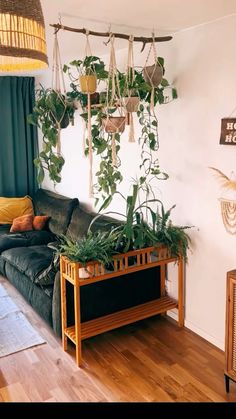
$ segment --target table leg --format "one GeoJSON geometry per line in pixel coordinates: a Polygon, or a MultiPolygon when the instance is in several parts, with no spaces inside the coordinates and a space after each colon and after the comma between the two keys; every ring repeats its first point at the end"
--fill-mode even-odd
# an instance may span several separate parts
{"type": "Polygon", "coordinates": [[[81,366],[82,362],[82,350],[81,345],[82,347],[81,338],[81,329],[80,310],[80,289],[79,285],[75,284],[74,287],[74,300],[75,320],[75,329],[76,349],[76,362],[78,366],[81,366]]]}
{"type": "Polygon", "coordinates": [[[183,327],[184,325],[184,262],[182,257],[180,257],[178,261],[178,323],[180,327],[183,327]]]}
{"type": "Polygon", "coordinates": [[[68,338],[65,334],[65,330],[67,327],[67,316],[66,297],[66,281],[63,275],[63,270],[62,263],[64,262],[61,262],[61,268],[60,272],[61,272],[60,276],[61,294],[61,313],[62,333],[62,338],[63,350],[66,351],[67,349],[68,338]]]}

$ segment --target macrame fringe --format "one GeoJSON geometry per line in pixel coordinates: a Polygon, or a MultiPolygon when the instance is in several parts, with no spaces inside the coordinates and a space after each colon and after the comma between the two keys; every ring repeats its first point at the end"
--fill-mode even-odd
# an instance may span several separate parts
{"type": "Polygon", "coordinates": [[[154,107],[155,109],[154,102],[154,95],[155,91],[153,86],[152,88],[151,94],[150,107],[150,111],[153,112],[154,112],[154,107]]]}
{"type": "Polygon", "coordinates": [[[60,124],[58,124],[58,130],[57,145],[57,152],[58,156],[61,156],[61,131],[60,124]]]}
{"type": "Polygon", "coordinates": [[[83,147],[83,156],[85,156],[86,144],[86,140],[87,126],[86,122],[83,118],[83,141],[82,139],[83,147]]]}
{"type": "Polygon", "coordinates": [[[134,126],[133,115],[134,114],[130,113],[130,124],[129,135],[129,139],[128,141],[132,143],[135,142],[135,137],[134,126]]]}
{"type": "Polygon", "coordinates": [[[236,234],[236,202],[232,201],[228,201],[221,199],[221,211],[223,223],[227,232],[231,234],[236,234]]]}
{"type": "Polygon", "coordinates": [[[92,198],[93,196],[93,154],[92,143],[91,124],[91,99],[90,94],[89,92],[87,96],[88,98],[88,135],[89,153],[89,163],[90,167],[89,174],[89,197],[92,198]]]}
{"type": "Polygon", "coordinates": [[[117,157],[116,148],[116,144],[115,135],[117,134],[113,133],[112,136],[112,163],[113,167],[117,167],[118,165],[117,157]]]}

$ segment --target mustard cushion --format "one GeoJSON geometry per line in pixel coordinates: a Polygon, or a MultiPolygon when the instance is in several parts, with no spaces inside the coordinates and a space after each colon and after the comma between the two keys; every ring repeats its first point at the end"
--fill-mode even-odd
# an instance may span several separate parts
{"type": "Polygon", "coordinates": [[[12,224],[13,220],[18,217],[27,214],[34,215],[34,212],[31,198],[27,196],[20,198],[10,198],[0,197],[0,224],[12,224]]]}

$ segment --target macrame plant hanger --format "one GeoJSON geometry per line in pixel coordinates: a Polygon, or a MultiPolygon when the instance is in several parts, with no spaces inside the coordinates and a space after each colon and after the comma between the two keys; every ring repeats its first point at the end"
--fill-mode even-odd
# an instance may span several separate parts
{"type": "Polygon", "coordinates": [[[134,63],[133,40],[134,39],[133,35],[130,35],[128,43],[128,49],[127,64],[126,77],[125,94],[123,99],[124,103],[124,108],[126,109],[127,113],[127,120],[130,126],[129,133],[129,142],[135,142],[134,124],[133,117],[133,112],[136,112],[139,104],[139,96],[137,97],[132,96],[132,89],[130,89],[130,86],[133,86],[134,81],[135,77],[134,63]]]}
{"type": "MultiPolygon", "coordinates": [[[[87,112],[88,116],[87,125],[85,121],[84,129],[83,142],[84,152],[85,150],[86,144],[86,128],[87,130],[88,145],[89,153],[88,152],[89,159],[89,197],[92,198],[93,196],[93,147],[92,142],[91,121],[91,94],[95,93],[96,89],[96,86],[94,91],[91,91],[90,86],[89,80],[88,77],[85,81],[86,85],[85,92],[87,96],[87,112]]],[[[89,36],[89,30],[86,29],[86,37],[85,54],[85,58],[89,56],[92,56],[91,45],[90,47],[89,36]]],[[[96,73],[91,71],[91,75],[92,75],[96,77],[96,73]]]]}
{"type": "Polygon", "coordinates": [[[223,223],[227,232],[231,234],[236,234],[236,201],[220,198],[221,207],[221,211],[223,223]]]}
{"type": "Polygon", "coordinates": [[[151,92],[150,109],[153,113],[154,111],[154,98],[155,88],[157,88],[161,81],[163,77],[163,69],[162,65],[158,61],[156,48],[155,41],[155,35],[153,31],[152,36],[152,40],[144,67],[143,72],[145,81],[150,85],[152,89],[151,92]],[[153,65],[148,66],[149,58],[150,60],[151,53],[153,53],[154,63],[153,65]]]}
{"type": "Polygon", "coordinates": [[[112,164],[115,168],[119,166],[119,162],[116,151],[116,134],[124,131],[126,118],[124,114],[124,109],[123,109],[119,83],[119,78],[117,70],[114,42],[115,38],[111,32],[109,39],[110,39],[110,56],[108,78],[108,84],[107,93],[106,108],[105,129],[108,133],[112,134],[111,146],[112,152],[112,164]],[[114,108],[116,105],[120,116],[118,117],[110,117],[109,110],[110,108],[114,108]]]}
{"type": "Polygon", "coordinates": [[[65,100],[66,92],[64,76],[62,67],[61,60],[59,45],[57,35],[57,31],[55,31],[54,38],[53,56],[52,77],[52,83],[51,81],[52,88],[57,94],[59,99],[62,103],[64,107],[64,111],[61,116],[59,120],[58,120],[56,115],[51,112],[56,122],[58,131],[57,148],[57,152],[58,156],[61,156],[61,123],[64,117],[66,108],[65,105],[65,100]],[[63,99],[63,95],[64,93],[64,97],[63,99]]]}

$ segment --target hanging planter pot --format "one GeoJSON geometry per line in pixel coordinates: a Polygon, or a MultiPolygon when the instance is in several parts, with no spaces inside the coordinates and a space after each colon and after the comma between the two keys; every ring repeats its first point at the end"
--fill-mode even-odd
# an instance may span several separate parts
{"type": "Polygon", "coordinates": [[[125,128],[126,117],[124,116],[109,116],[111,117],[104,118],[102,121],[103,126],[106,132],[109,133],[120,133],[124,132],[125,128]]]}
{"type": "Polygon", "coordinates": [[[86,93],[86,94],[90,93],[91,94],[96,92],[97,84],[97,77],[94,75],[83,75],[79,77],[80,85],[80,89],[82,93],[86,93]]]}
{"type": "Polygon", "coordinates": [[[70,119],[68,113],[65,112],[61,120],[60,121],[60,117],[58,117],[58,120],[51,112],[51,117],[52,121],[56,122],[55,123],[60,125],[60,129],[64,129],[67,128],[70,122],[70,119]]]}
{"type": "Polygon", "coordinates": [[[137,96],[131,96],[129,97],[125,97],[123,98],[125,107],[128,113],[137,112],[139,107],[140,101],[139,97],[137,96]]]}
{"type": "Polygon", "coordinates": [[[157,88],[161,82],[163,77],[163,69],[161,65],[157,63],[150,66],[146,66],[143,70],[143,76],[145,81],[152,87],[157,88]]]}

